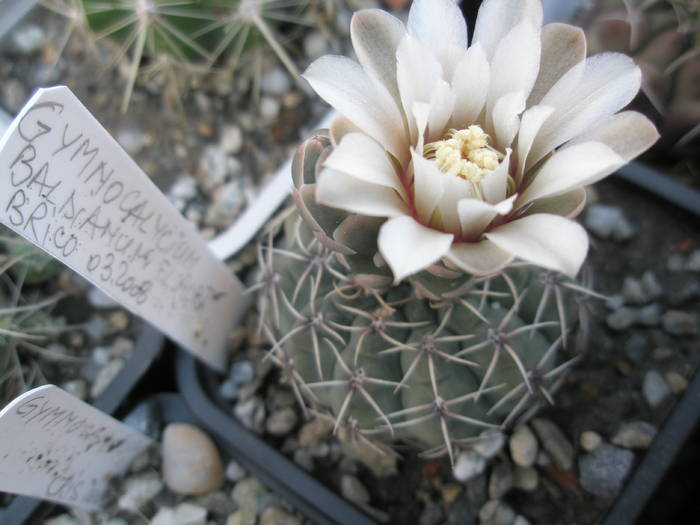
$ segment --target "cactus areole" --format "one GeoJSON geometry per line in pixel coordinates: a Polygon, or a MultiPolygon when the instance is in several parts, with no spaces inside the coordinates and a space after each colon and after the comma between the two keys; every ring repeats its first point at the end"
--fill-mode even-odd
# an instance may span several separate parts
{"type": "Polygon", "coordinates": [[[273,342],[270,354],[302,403],[366,446],[387,450],[397,440],[419,447],[426,456],[453,455],[491,430],[510,425],[548,402],[577,356],[586,321],[580,300],[595,294],[576,279],[588,249],[588,235],[573,219],[585,205],[585,186],[606,176],[646,149],[658,138],[655,128],[642,114],[620,110],[633,99],[640,87],[640,70],[625,55],[608,53],[586,58],[584,33],[566,24],[543,25],[540,0],[486,0],[481,6],[469,47],[465,21],[453,0],[414,0],[406,26],[380,9],[356,12],[350,33],[359,63],[340,56],[321,57],[304,74],[317,93],[341,113],[328,130],[319,131],[299,147],[293,166],[295,208],[279,224],[285,235],[280,243],[272,232],[259,248],[263,276],[259,284],[262,326],[273,342]]]}

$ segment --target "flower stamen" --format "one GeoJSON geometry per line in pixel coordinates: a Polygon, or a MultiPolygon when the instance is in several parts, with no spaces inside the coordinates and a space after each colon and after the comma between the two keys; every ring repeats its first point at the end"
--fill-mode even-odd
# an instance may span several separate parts
{"type": "Polygon", "coordinates": [[[490,138],[479,125],[472,125],[465,129],[459,130],[450,129],[443,140],[426,145],[425,150],[426,158],[434,159],[438,168],[445,173],[457,176],[474,184],[478,183],[485,177],[487,173],[496,169],[502,156],[488,144],[490,138]]]}

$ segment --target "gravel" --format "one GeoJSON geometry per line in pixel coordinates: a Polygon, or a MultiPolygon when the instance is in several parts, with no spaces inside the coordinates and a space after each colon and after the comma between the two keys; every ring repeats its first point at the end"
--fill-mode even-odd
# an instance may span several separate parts
{"type": "Polygon", "coordinates": [[[618,494],[622,487],[633,466],[635,456],[633,452],[605,443],[590,453],[579,457],[579,480],[583,489],[590,493],[606,498],[613,498],[618,494]]]}

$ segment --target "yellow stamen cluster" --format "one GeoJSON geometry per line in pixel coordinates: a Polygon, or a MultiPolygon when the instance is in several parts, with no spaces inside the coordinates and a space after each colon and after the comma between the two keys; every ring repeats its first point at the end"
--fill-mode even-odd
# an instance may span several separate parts
{"type": "Polygon", "coordinates": [[[488,146],[489,136],[477,125],[472,125],[465,129],[450,132],[447,139],[436,142],[428,146],[434,153],[435,162],[440,170],[446,173],[457,176],[475,184],[480,182],[488,172],[496,169],[499,164],[499,154],[488,146]]]}

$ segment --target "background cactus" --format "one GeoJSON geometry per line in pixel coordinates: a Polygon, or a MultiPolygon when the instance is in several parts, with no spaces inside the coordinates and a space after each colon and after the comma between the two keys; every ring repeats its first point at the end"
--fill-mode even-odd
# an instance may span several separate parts
{"type": "Polygon", "coordinates": [[[588,53],[593,54],[603,51],[619,51],[632,56],[643,71],[642,89],[647,99],[646,107],[641,107],[655,122],[662,133],[660,145],[689,161],[691,168],[697,170],[700,132],[700,2],[692,0],[596,0],[589,9],[583,12],[580,22],[586,31],[588,43],[588,53]]]}
{"type": "Polygon", "coordinates": [[[179,96],[184,87],[182,79],[183,75],[196,75],[206,72],[224,55],[223,62],[233,70],[244,52],[264,41],[297,81],[300,77],[298,70],[282,45],[273,24],[308,24],[303,15],[311,2],[306,0],[118,0],[107,2],[100,0],[40,0],[45,7],[66,17],[68,21],[66,43],[72,32],[78,32],[90,42],[105,39],[116,45],[112,66],[124,59],[129,61],[128,80],[122,106],[126,110],[138,72],[150,75],[162,73],[168,78],[164,85],[171,91],[171,99],[179,101],[179,96]]]}
{"type": "Polygon", "coordinates": [[[275,227],[259,250],[262,267],[260,306],[262,324],[274,344],[268,356],[280,366],[300,401],[308,401],[312,408],[335,417],[335,431],[342,427],[367,444],[401,439],[421,447],[427,456],[454,455],[454,449],[469,443],[486,429],[508,425],[551,397],[569,366],[577,359],[574,329],[581,336],[583,308],[578,308],[577,299],[593,292],[561,275],[524,265],[515,265],[493,276],[479,278],[436,265],[395,286],[390,270],[380,262],[375,241],[382,219],[356,215],[319,205],[314,199],[315,182],[320,166],[332,148],[328,134],[321,130],[299,148],[293,166],[295,208],[289,210],[277,224],[284,232],[284,247],[274,246],[275,227]]]}

